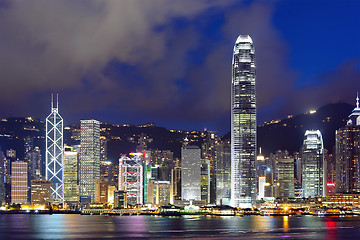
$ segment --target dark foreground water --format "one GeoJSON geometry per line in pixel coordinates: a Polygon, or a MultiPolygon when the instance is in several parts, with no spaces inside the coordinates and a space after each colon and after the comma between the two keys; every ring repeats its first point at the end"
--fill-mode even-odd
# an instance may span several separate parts
{"type": "Polygon", "coordinates": [[[14,214],[12,215],[0,215],[0,239],[85,239],[120,238],[127,239],[131,238],[146,239],[152,238],[175,239],[189,238],[194,239],[287,239],[360,239],[360,217],[317,217],[307,216],[297,217],[293,216],[287,217],[265,217],[261,216],[227,217],[194,216],[172,217],[144,216],[109,216],[55,215],[36,215],[14,214]]]}

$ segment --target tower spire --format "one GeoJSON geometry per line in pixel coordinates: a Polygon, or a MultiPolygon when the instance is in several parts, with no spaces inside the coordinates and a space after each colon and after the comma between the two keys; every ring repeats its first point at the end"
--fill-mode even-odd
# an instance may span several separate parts
{"type": "Polygon", "coordinates": [[[51,94],[51,111],[54,107],[53,100],[53,94],[51,94]]]}
{"type": "Polygon", "coordinates": [[[59,103],[58,97],[58,93],[57,95],[57,102],[56,107],[58,110],[58,101],[59,103]]]}
{"type": "Polygon", "coordinates": [[[357,93],[356,104],[356,108],[359,108],[359,100],[358,91],[357,93]]]}

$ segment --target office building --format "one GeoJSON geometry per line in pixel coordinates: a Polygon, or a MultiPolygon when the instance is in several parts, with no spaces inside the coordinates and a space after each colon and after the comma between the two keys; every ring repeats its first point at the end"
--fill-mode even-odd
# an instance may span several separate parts
{"type": "Polygon", "coordinates": [[[237,39],[233,50],[232,69],[231,109],[231,197],[231,205],[235,207],[250,207],[256,199],[256,172],[255,167],[256,155],[256,130],[257,126],[256,119],[256,87],[255,89],[256,79],[255,51],[251,37],[248,35],[240,35],[237,39]]]}
{"type": "Polygon", "coordinates": [[[127,208],[127,195],[126,191],[123,190],[119,190],[114,192],[114,208],[127,208]]]}
{"type": "Polygon", "coordinates": [[[221,205],[230,205],[231,189],[231,147],[230,140],[224,140],[216,146],[216,204],[221,205]]]}
{"type": "Polygon", "coordinates": [[[170,199],[170,203],[173,204],[174,204],[175,200],[181,200],[181,168],[180,163],[178,160],[175,162],[175,166],[171,171],[171,187],[170,191],[171,191],[170,195],[171,195],[170,199]]]}
{"type": "Polygon", "coordinates": [[[95,180],[100,178],[100,122],[96,120],[92,119],[90,120],[81,120],[80,143],[80,153],[79,164],[80,170],[79,174],[80,196],[80,200],[82,203],[89,202],[94,202],[95,198],[95,180]]]}
{"type": "Polygon", "coordinates": [[[25,162],[20,161],[16,161],[11,163],[11,203],[14,204],[26,204],[28,201],[28,197],[27,193],[28,187],[28,180],[27,163],[25,162]]]}
{"type": "Polygon", "coordinates": [[[43,175],[42,173],[43,169],[42,157],[40,148],[37,146],[35,146],[34,149],[29,152],[28,155],[30,159],[29,164],[31,164],[31,172],[28,173],[31,175],[31,179],[41,179],[43,175]]]}
{"type": "MultiPolygon", "coordinates": [[[[205,202],[206,203],[210,203],[211,201],[211,197],[210,199],[211,193],[211,173],[210,160],[205,159],[201,159],[201,200],[205,202]]],[[[212,181],[215,181],[215,177],[214,180],[212,181]]]]}
{"type": "Polygon", "coordinates": [[[142,153],[131,153],[129,157],[127,156],[122,156],[119,160],[119,176],[118,181],[119,179],[118,187],[119,191],[126,192],[126,198],[127,204],[131,205],[144,204],[144,198],[143,194],[144,188],[144,177],[142,157],[142,153]]]}
{"type": "Polygon", "coordinates": [[[170,181],[156,181],[152,180],[149,184],[148,189],[148,203],[152,204],[161,205],[168,205],[170,202],[170,188],[171,186],[170,181]]]}
{"type": "Polygon", "coordinates": [[[203,147],[201,149],[202,159],[209,161],[210,173],[209,183],[210,181],[209,190],[209,199],[205,202],[211,203],[215,203],[216,201],[216,180],[217,182],[216,173],[216,145],[218,144],[219,138],[217,137],[215,132],[204,130],[205,131],[201,134],[204,135],[204,141],[201,147],[203,147]]]}
{"type": "Polygon", "coordinates": [[[283,199],[294,198],[295,196],[295,192],[294,179],[295,181],[294,172],[294,160],[295,159],[290,156],[289,157],[283,158],[278,159],[278,171],[279,197],[283,199]]]}
{"type": "Polygon", "coordinates": [[[199,147],[195,146],[188,145],[183,147],[181,151],[181,165],[182,169],[181,178],[182,185],[181,188],[182,192],[181,197],[182,195],[182,200],[188,200],[186,201],[192,200],[201,201],[201,151],[199,147]]]}
{"type": "Polygon", "coordinates": [[[58,109],[58,94],[57,96],[56,108],[54,105],[53,96],[51,102],[51,112],[46,119],[46,145],[45,170],[45,174],[46,180],[51,180],[51,193],[53,202],[63,203],[63,153],[63,119],[60,115],[58,109]]]}
{"type": "Polygon", "coordinates": [[[6,162],[5,157],[2,151],[0,151],[0,204],[5,204],[6,202],[6,190],[5,186],[6,180],[6,162]]]}
{"type": "Polygon", "coordinates": [[[79,202],[79,195],[78,174],[78,153],[76,149],[72,147],[68,146],[65,145],[64,150],[64,201],[69,204],[75,204],[79,202]]]}
{"type": "Polygon", "coordinates": [[[336,192],[341,193],[360,193],[360,115],[359,98],[357,95],[356,102],[356,107],[350,115],[346,126],[336,131],[336,182],[335,187],[336,192]]]}
{"type": "Polygon", "coordinates": [[[46,205],[50,204],[51,191],[50,186],[51,188],[51,181],[49,180],[31,180],[31,204],[34,205],[46,205]]]}
{"type": "Polygon", "coordinates": [[[267,169],[264,155],[261,154],[261,147],[258,155],[256,163],[256,168],[258,179],[258,194],[257,199],[260,200],[264,198],[265,197],[265,193],[266,173],[266,169],[267,169]]]}
{"type": "Polygon", "coordinates": [[[100,161],[102,161],[100,162],[107,161],[107,145],[108,141],[106,137],[104,136],[100,136],[100,161]]]}
{"type": "Polygon", "coordinates": [[[325,181],[326,164],[324,161],[324,152],[322,136],[321,132],[318,130],[307,130],[305,133],[301,156],[302,162],[302,181],[303,197],[308,198],[308,197],[323,196],[325,195],[326,184],[325,181]]]}
{"type": "Polygon", "coordinates": [[[103,179],[96,179],[95,182],[95,203],[107,204],[108,202],[108,181],[103,179]]]}

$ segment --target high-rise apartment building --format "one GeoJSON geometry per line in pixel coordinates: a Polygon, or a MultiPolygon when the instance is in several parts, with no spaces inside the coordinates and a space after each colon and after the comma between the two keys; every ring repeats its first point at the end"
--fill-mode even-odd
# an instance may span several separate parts
{"type": "Polygon", "coordinates": [[[308,198],[306,197],[324,196],[325,194],[326,185],[325,181],[326,177],[326,164],[324,161],[324,152],[322,136],[321,132],[318,130],[307,130],[305,133],[301,156],[302,162],[302,183],[303,197],[308,198]]]}
{"type": "Polygon", "coordinates": [[[255,168],[256,154],[256,100],[256,87],[255,89],[256,79],[255,51],[251,37],[248,35],[240,35],[237,39],[233,50],[232,69],[231,107],[231,161],[231,206],[238,206],[249,207],[256,198],[256,172],[255,168]]]}
{"type": "Polygon", "coordinates": [[[51,107],[52,110],[50,114],[46,119],[46,162],[45,167],[46,169],[45,174],[46,180],[51,180],[51,190],[52,200],[56,202],[63,202],[63,119],[60,115],[58,109],[58,98],[57,96],[56,108],[54,105],[53,98],[52,96],[51,107]]]}
{"type": "Polygon", "coordinates": [[[64,145],[64,201],[68,203],[78,203],[79,201],[79,195],[78,174],[78,153],[76,149],[72,147],[64,145]]]}
{"type": "Polygon", "coordinates": [[[96,120],[93,119],[89,120],[81,120],[80,153],[80,162],[79,160],[80,172],[79,176],[80,178],[80,197],[82,202],[94,202],[95,196],[95,180],[100,178],[100,122],[96,120]]]}
{"type": "Polygon", "coordinates": [[[359,98],[357,95],[356,102],[356,106],[350,116],[346,126],[336,131],[336,185],[336,191],[340,193],[360,193],[360,115],[359,98]]]}
{"type": "Polygon", "coordinates": [[[199,147],[195,146],[188,145],[183,147],[181,151],[181,169],[182,167],[181,176],[181,180],[182,184],[181,188],[182,192],[181,197],[182,195],[182,200],[192,200],[201,201],[201,151],[199,147]]]}
{"type": "Polygon", "coordinates": [[[28,171],[27,162],[17,161],[11,163],[11,203],[14,204],[26,204],[28,201],[27,191],[28,187],[28,171]]]}

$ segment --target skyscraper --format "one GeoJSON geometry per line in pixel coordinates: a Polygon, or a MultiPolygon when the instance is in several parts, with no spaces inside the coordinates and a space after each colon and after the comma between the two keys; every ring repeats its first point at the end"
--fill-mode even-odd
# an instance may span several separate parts
{"type": "Polygon", "coordinates": [[[324,162],[324,152],[322,136],[321,132],[318,130],[307,130],[305,133],[304,140],[302,148],[302,157],[301,155],[302,163],[302,181],[303,197],[308,198],[306,197],[325,196],[325,186],[326,188],[325,179],[326,165],[324,162]]]}
{"type": "Polygon", "coordinates": [[[79,201],[79,195],[78,174],[78,153],[76,149],[65,145],[64,148],[64,201],[68,203],[78,203],[79,201]]]}
{"type": "Polygon", "coordinates": [[[95,180],[100,178],[100,122],[96,120],[93,119],[89,120],[81,120],[80,155],[80,197],[82,202],[88,201],[93,202],[95,199],[95,180]]]}
{"type": "Polygon", "coordinates": [[[118,187],[119,191],[124,191],[127,199],[127,203],[131,205],[143,204],[144,178],[143,162],[142,153],[131,153],[130,157],[122,156],[119,160],[119,175],[118,182],[119,180],[118,187]]]}
{"type": "Polygon", "coordinates": [[[3,153],[0,148],[0,204],[5,204],[5,194],[6,196],[5,189],[5,179],[6,181],[5,174],[6,174],[5,167],[5,157],[3,153]]]}
{"type": "Polygon", "coordinates": [[[51,181],[49,180],[31,180],[31,204],[34,205],[48,205],[50,202],[51,191],[50,189],[51,181]]]}
{"type": "Polygon", "coordinates": [[[50,114],[46,119],[46,171],[45,175],[46,179],[51,181],[51,190],[52,200],[58,202],[63,202],[63,119],[60,115],[58,111],[58,94],[57,97],[56,107],[54,107],[53,96],[51,102],[51,108],[52,110],[50,114]]]}
{"type": "MultiPolygon", "coordinates": [[[[205,202],[206,203],[210,203],[210,196],[211,192],[210,187],[210,173],[211,169],[210,164],[210,160],[205,159],[201,159],[201,200],[205,202]]],[[[214,179],[213,181],[215,181],[214,179]]]]}
{"type": "Polygon", "coordinates": [[[284,158],[278,159],[277,166],[278,164],[278,173],[279,193],[279,197],[285,199],[289,198],[293,198],[295,197],[294,178],[295,180],[294,173],[294,158],[293,158],[289,156],[284,158]]]}
{"type": "Polygon", "coordinates": [[[216,204],[223,204],[227,205],[230,203],[231,189],[231,151],[230,140],[225,140],[221,142],[216,146],[216,204]]]}
{"type": "Polygon", "coordinates": [[[357,95],[356,102],[356,106],[350,116],[346,126],[336,131],[336,191],[340,193],[360,193],[360,115],[359,98],[357,95]]]}
{"type": "Polygon", "coordinates": [[[255,52],[252,39],[249,35],[239,35],[234,46],[232,64],[231,113],[231,200],[231,206],[251,206],[251,204],[256,198],[256,172],[255,168],[256,154],[256,96],[255,81],[256,77],[255,52]]]}
{"type": "Polygon", "coordinates": [[[182,169],[181,173],[181,177],[182,187],[181,185],[182,193],[182,200],[194,200],[201,201],[201,151],[199,147],[195,146],[189,146],[189,145],[182,148],[181,153],[181,165],[182,169]]]}
{"type": "Polygon", "coordinates": [[[11,163],[11,203],[20,204],[26,204],[28,196],[27,195],[28,179],[28,175],[27,162],[17,161],[11,163]]]}

